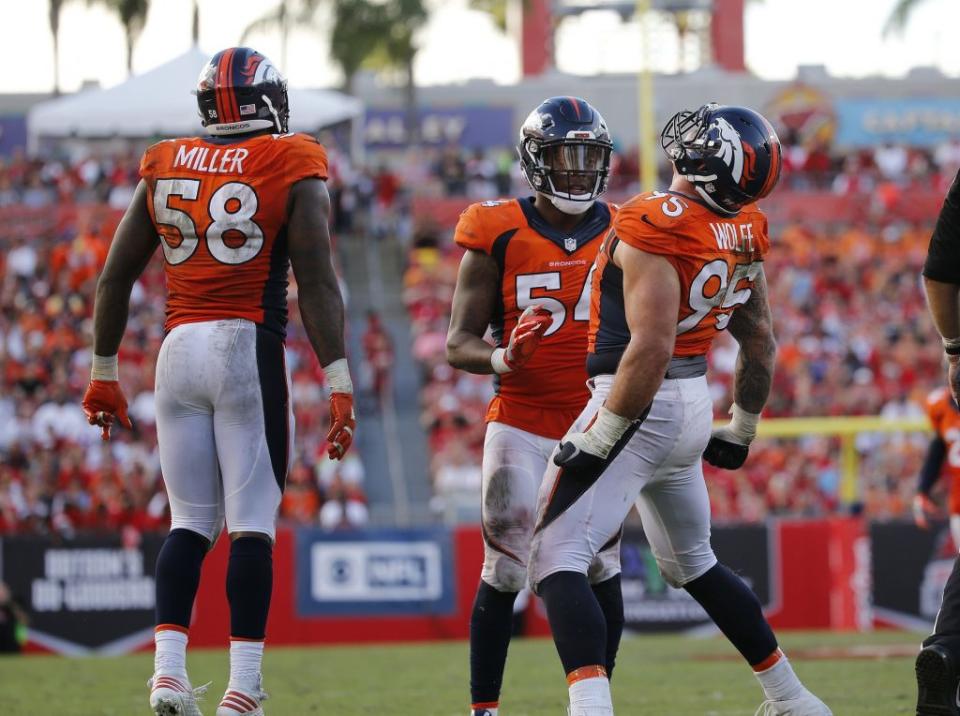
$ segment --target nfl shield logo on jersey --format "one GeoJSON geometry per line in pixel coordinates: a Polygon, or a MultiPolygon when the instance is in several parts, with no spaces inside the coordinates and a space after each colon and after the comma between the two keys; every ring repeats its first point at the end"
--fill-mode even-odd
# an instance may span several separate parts
{"type": "Polygon", "coordinates": [[[571,252],[577,249],[577,243],[576,239],[569,237],[564,240],[564,246],[566,251],[571,252]]]}

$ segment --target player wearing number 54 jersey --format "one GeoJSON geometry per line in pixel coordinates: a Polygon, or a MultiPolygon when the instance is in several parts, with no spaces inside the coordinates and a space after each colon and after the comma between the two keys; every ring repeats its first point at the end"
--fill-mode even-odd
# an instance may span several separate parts
{"type": "Polygon", "coordinates": [[[530,581],[544,600],[556,645],[570,683],[571,716],[609,716],[613,711],[608,681],[603,673],[603,618],[585,577],[598,549],[616,534],[634,503],[664,580],[695,598],[756,671],[767,698],[763,715],[827,716],[830,709],[803,687],[786,661],[751,589],[715,558],[710,543],[710,509],[700,457],[726,469],[743,464],[770,386],[776,353],[762,261],[768,248],[767,221],[753,202],[767,195],[778,182],[781,144],[768,121],[751,109],[710,105],[676,115],[663,130],[662,141],[676,171],[669,191],[639,195],[622,208],[598,255],[593,287],[588,368],[593,393],[589,403],[562,440],[541,488],[537,528],[530,553],[530,581]],[[712,404],[706,380],[706,355],[715,335],[728,328],[741,346],[734,388],[733,422],[711,434],[712,404]]]}
{"type": "MultiPolygon", "coordinates": [[[[489,406],[482,467],[481,512],[485,557],[470,624],[471,709],[474,716],[496,716],[516,597],[524,587],[538,488],[552,450],[588,399],[584,365],[590,309],[589,273],[599,246],[615,214],[615,207],[596,200],[606,188],[612,142],[600,113],[581,98],[555,97],[542,102],[522,125],[518,148],[522,168],[537,197],[472,205],[461,215],[454,240],[467,250],[460,267],[448,340],[448,359],[453,366],[476,373],[495,374],[496,394],[489,406]],[[489,326],[497,347],[482,340],[489,326]]],[[[619,575],[619,541],[614,535],[593,563],[590,581],[607,618],[605,667],[611,670],[623,623],[619,575]]]]}
{"type": "Polygon", "coordinates": [[[186,671],[185,655],[190,619],[204,556],[225,524],[231,541],[226,583],[231,625],[230,679],[216,716],[263,716],[260,667],[272,585],[272,547],[275,524],[293,444],[293,416],[284,353],[287,276],[291,264],[298,283],[298,299],[305,330],[331,386],[329,456],[339,459],[349,447],[354,429],[352,386],[344,354],[342,301],[330,258],[326,154],[312,137],[287,133],[288,104],[285,80],[265,56],[242,46],[217,53],[202,70],[196,91],[200,116],[209,136],[164,141],[147,149],[141,164],[142,180],[118,228],[97,287],[92,380],[82,403],[91,423],[101,425],[105,440],[116,418],[131,428],[119,384],[117,353],[123,335],[132,285],[158,248],[162,249],[169,292],[164,341],[156,365],[156,420],[162,473],[171,507],[172,525],[157,560],[155,667],[149,703],[157,716],[200,714],[186,671]]]}

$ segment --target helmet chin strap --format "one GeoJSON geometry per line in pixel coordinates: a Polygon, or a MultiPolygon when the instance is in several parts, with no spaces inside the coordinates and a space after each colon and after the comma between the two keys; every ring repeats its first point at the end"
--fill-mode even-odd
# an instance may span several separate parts
{"type": "Polygon", "coordinates": [[[596,199],[580,201],[565,199],[552,195],[545,195],[550,202],[560,211],[569,215],[579,215],[587,212],[594,204],[596,199]]]}
{"type": "Polygon", "coordinates": [[[264,94],[261,98],[263,99],[274,118],[274,122],[278,133],[283,133],[282,125],[280,121],[279,116],[268,96],[264,94]]]}
{"type": "Polygon", "coordinates": [[[694,188],[703,200],[716,212],[722,215],[732,217],[737,215],[740,211],[731,211],[721,206],[711,198],[709,194],[700,186],[698,184],[694,184],[694,188]]]}

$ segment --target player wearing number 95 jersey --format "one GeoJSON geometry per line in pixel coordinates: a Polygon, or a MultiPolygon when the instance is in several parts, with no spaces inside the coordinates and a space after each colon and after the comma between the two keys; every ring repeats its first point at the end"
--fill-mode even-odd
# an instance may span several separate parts
{"type": "Polygon", "coordinates": [[[202,561],[225,523],[231,541],[226,583],[231,625],[230,679],[216,716],[263,716],[260,667],[272,586],[272,550],[276,518],[293,445],[293,417],[284,351],[288,270],[293,265],[303,326],[331,387],[329,455],[339,460],[350,445],[354,428],[352,386],[344,352],[342,300],[331,263],[328,227],[327,161],[324,150],[313,138],[287,132],[288,105],[285,79],[264,55],[240,46],[220,52],[202,69],[196,90],[199,112],[208,136],[167,140],[147,149],[141,163],[142,179],[114,238],[96,293],[92,379],[82,403],[91,423],[100,425],[106,440],[115,419],[131,428],[118,378],[117,354],[125,326],[131,287],[159,247],[163,250],[168,290],[165,337],[156,365],[156,419],[161,466],[171,510],[172,526],[158,557],[156,572],[156,657],[149,702],[155,714],[199,714],[185,666],[185,650],[202,561]]]}
{"type": "MultiPolygon", "coordinates": [[[[470,624],[471,712],[476,716],[496,716],[516,597],[524,587],[538,489],[552,449],[587,401],[585,362],[589,319],[589,273],[601,241],[615,214],[615,207],[596,200],[606,189],[612,143],[606,126],[598,111],[581,98],[556,97],[544,101],[528,116],[521,129],[518,148],[522,169],[536,197],[474,204],[462,214],[454,237],[465,250],[458,278],[447,345],[448,358],[452,366],[480,374],[495,374],[496,394],[489,406],[482,467],[481,512],[485,557],[470,624]],[[482,340],[489,326],[497,346],[482,340]]],[[[619,543],[615,536],[594,562],[590,580],[607,617],[608,648],[605,663],[611,669],[623,623],[619,575],[619,543]]]]}
{"type": "Polygon", "coordinates": [[[734,469],[743,463],[769,390],[776,357],[762,261],[768,248],[767,221],[754,202],[772,192],[780,172],[780,143],[769,122],[749,108],[712,105],[676,114],[662,132],[662,143],[676,170],[669,191],[641,194],[623,206],[598,255],[593,283],[588,373],[592,376],[592,398],[562,440],[542,487],[529,567],[531,583],[544,600],[555,641],[570,684],[571,716],[606,716],[613,713],[608,680],[603,673],[603,620],[586,578],[597,549],[616,534],[632,505],[637,505],[647,538],[665,582],[689,591],[757,673],[767,700],[762,708],[764,715],[825,716],[831,711],[801,684],[781,652],[754,593],[715,557],[710,544],[710,506],[701,466],[701,456],[721,467],[734,469]],[[707,352],[718,331],[729,329],[740,345],[734,392],[733,422],[711,434],[712,402],[706,380],[707,352]]]}

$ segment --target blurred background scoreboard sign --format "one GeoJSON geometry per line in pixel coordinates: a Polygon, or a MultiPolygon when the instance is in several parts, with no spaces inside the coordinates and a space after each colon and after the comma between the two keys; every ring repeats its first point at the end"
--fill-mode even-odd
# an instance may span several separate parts
{"type": "MultiPolygon", "coordinates": [[[[423,108],[418,109],[420,141],[428,145],[440,146],[451,145],[472,149],[486,149],[513,144],[517,136],[513,108],[492,106],[468,107],[451,108],[423,108]]],[[[367,148],[372,149],[403,148],[408,146],[405,109],[368,109],[365,116],[364,129],[364,141],[367,148]]]]}
{"type": "Polygon", "coordinates": [[[449,613],[454,607],[452,547],[449,530],[438,528],[407,530],[375,530],[334,534],[320,530],[298,530],[297,535],[297,595],[298,613],[307,616],[449,613]]]}

